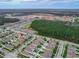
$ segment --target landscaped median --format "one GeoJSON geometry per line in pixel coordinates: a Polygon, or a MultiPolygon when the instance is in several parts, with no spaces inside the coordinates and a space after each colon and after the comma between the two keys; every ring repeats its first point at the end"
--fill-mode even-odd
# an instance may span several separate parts
{"type": "Polygon", "coordinates": [[[52,54],[51,58],[54,58],[57,52],[59,43],[57,41],[55,48],[52,50],[52,54]]]}
{"type": "Polygon", "coordinates": [[[62,56],[64,58],[68,57],[67,56],[68,45],[67,43],[64,47],[64,50],[62,56]]]}

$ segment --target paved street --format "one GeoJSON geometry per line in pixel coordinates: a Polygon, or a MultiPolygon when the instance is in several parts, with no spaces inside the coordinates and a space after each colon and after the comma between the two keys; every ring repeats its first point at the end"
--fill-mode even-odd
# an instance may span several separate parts
{"type": "Polygon", "coordinates": [[[62,42],[60,41],[58,46],[58,50],[55,56],[55,57],[60,58],[62,58],[62,54],[64,49],[64,42],[62,42]]]}

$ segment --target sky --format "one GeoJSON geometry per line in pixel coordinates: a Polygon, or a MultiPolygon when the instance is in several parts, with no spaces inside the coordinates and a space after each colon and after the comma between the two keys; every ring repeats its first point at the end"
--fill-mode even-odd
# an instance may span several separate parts
{"type": "Polygon", "coordinates": [[[0,9],[79,9],[79,0],[0,0],[0,9]]]}

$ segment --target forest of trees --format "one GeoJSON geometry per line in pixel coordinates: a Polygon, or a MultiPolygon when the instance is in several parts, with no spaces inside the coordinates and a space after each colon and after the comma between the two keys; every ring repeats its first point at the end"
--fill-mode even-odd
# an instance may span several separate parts
{"type": "Polygon", "coordinates": [[[67,26],[63,23],[65,22],[57,21],[43,20],[36,20],[32,22],[31,27],[33,29],[39,32],[37,33],[44,36],[46,36],[51,37],[63,40],[65,40],[76,43],[79,43],[79,26],[67,26]]]}
{"type": "Polygon", "coordinates": [[[12,18],[8,18],[0,17],[0,25],[4,25],[5,23],[9,23],[18,22],[19,20],[20,19],[12,18]]]}

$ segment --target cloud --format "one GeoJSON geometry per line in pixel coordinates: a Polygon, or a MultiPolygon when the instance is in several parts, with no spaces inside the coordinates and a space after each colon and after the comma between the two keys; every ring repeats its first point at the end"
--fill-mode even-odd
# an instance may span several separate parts
{"type": "Polygon", "coordinates": [[[0,0],[0,2],[46,2],[59,3],[66,3],[77,2],[78,1],[79,3],[79,0],[0,0]]]}
{"type": "Polygon", "coordinates": [[[12,1],[18,2],[27,1],[25,2],[32,1],[38,1],[36,0],[13,0],[12,1]]]}
{"type": "Polygon", "coordinates": [[[36,0],[0,0],[0,2],[16,2],[27,1],[38,1],[36,0]]]}
{"type": "Polygon", "coordinates": [[[48,0],[46,1],[50,1],[54,3],[66,3],[77,2],[78,1],[79,3],[79,0],[48,0]]]}
{"type": "Polygon", "coordinates": [[[6,2],[11,1],[13,0],[0,0],[0,2],[6,2]]]}

